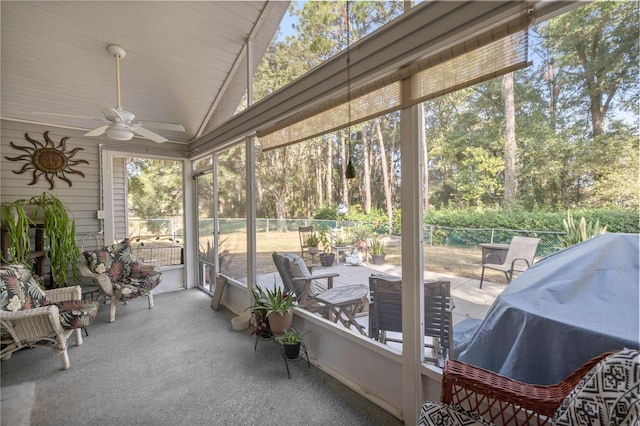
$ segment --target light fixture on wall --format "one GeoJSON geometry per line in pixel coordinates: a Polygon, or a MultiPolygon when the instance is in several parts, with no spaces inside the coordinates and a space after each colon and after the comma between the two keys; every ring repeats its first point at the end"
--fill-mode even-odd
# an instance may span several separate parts
{"type": "Polygon", "coordinates": [[[347,35],[346,33],[347,43],[347,83],[348,121],[347,133],[348,151],[348,160],[345,172],[345,177],[348,179],[354,179],[356,175],[356,172],[352,162],[352,146],[351,123],[351,80],[350,47],[350,40],[351,36],[350,29],[350,24],[349,1],[346,1],[346,27],[347,35]]]}

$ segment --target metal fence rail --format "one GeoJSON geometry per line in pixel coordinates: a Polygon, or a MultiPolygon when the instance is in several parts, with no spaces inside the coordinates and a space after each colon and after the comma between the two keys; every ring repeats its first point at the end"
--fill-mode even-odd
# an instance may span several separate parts
{"type": "MultiPolygon", "coordinates": [[[[541,239],[536,255],[545,256],[561,249],[560,238],[566,233],[548,231],[503,229],[497,228],[458,228],[433,225],[426,225],[424,231],[425,244],[436,246],[469,247],[477,246],[481,243],[509,243],[514,236],[536,237],[541,239]]],[[[160,266],[178,265],[183,263],[183,240],[182,230],[174,219],[138,220],[133,218],[129,222],[130,235],[132,235],[135,254],[147,262],[160,266]],[[157,234],[151,231],[155,230],[162,231],[169,230],[170,234],[164,233],[157,234]]],[[[355,222],[347,221],[304,219],[290,219],[260,218],[256,221],[256,232],[261,233],[280,231],[297,232],[299,226],[315,225],[319,229],[325,229],[353,225],[355,222]]],[[[219,218],[221,233],[246,231],[245,218],[219,218]]],[[[204,218],[200,220],[200,229],[213,230],[213,219],[204,218]]],[[[394,241],[400,240],[400,236],[393,235],[394,241]]]]}

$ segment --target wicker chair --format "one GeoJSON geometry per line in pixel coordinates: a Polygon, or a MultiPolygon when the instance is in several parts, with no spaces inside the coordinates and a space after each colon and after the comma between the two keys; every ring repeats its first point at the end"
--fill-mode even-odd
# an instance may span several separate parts
{"type": "Polygon", "coordinates": [[[110,298],[110,322],[115,321],[116,305],[122,302],[124,303],[144,295],[148,296],[149,310],[154,306],[152,290],[160,283],[162,275],[157,269],[136,259],[131,250],[129,238],[119,243],[97,250],[83,252],[84,257],[79,266],[79,270],[82,275],[93,280],[98,287],[102,298],[110,298]]]}
{"type": "Polygon", "coordinates": [[[487,370],[455,360],[448,360],[443,373],[442,392],[442,403],[429,402],[424,405],[418,425],[442,424],[444,418],[450,424],[540,425],[591,424],[616,424],[611,418],[625,418],[631,422],[619,424],[637,424],[640,407],[638,396],[640,389],[640,357],[637,350],[622,350],[602,354],[588,361],[561,382],[553,385],[532,385],[513,380],[487,370]],[[584,423],[586,417],[590,419],[584,423]]]}
{"type": "Polygon", "coordinates": [[[26,347],[38,347],[49,348],[61,356],[63,370],[71,367],[67,351],[69,339],[73,333],[77,345],[83,344],[81,330],[89,325],[97,315],[98,303],[83,301],[81,287],[75,286],[43,291],[26,266],[18,264],[13,264],[0,267],[0,322],[1,344],[0,357],[4,360],[9,359],[14,352],[26,347]]]}

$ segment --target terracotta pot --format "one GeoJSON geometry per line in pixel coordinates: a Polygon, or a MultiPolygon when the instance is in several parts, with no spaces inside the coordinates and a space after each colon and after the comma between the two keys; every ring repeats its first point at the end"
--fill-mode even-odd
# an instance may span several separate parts
{"type": "Polygon", "coordinates": [[[286,312],[285,314],[281,314],[276,312],[271,312],[268,316],[269,323],[271,331],[275,334],[283,333],[291,327],[292,317],[292,312],[286,312]]]}

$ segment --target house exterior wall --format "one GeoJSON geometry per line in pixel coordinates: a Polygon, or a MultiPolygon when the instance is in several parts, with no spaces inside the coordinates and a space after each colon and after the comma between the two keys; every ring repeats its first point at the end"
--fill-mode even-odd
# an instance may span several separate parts
{"type": "MultiPolygon", "coordinates": [[[[45,126],[2,119],[0,137],[0,203],[12,202],[18,199],[28,199],[33,196],[38,196],[44,192],[50,192],[64,201],[71,212],[76,224],[76,243],[81,250],[86,250],[112,243],[127,236],[127,183],[125,166],[127,155],[152,155],[157,157],[182,158],[186,156],[186,145],[166,143],[167,147],[160,147],[153,142],[138,141],[134,140],[125,144],[100,138],[88,138],[83,136],[86,131],[45,126]],[[56,177],[53,178],[55,186],[52,190],[45,175],[29,166],[26,172],[21,174],[14,173],[32,162],[27,160],[11,161],[5,157],[30,156],[39,146],[35,146],[25,138],[25,133],[44,146],[46,142],[44,135],[46,131],[56,148],[61,148],[60,143],[63,138],[68,137],[64,151],[67,155],[77,148],[82,148],[70,159],[71,162],[61,174],[71,180],[72,185],[56,177]],[[126,149],[127,154],[114,154],[106,172],[103,152],[119,152],[126,149]],[[107,220],[98,219],[98,210],[104,210],[107,220]],[[73,160],[83,160],[89,163],[73,165],[73,160]],[[11,142],[18,147],[25,147],[26,151],[12,147],[11,142]],[[30,185],[35,176],[39,177],[36,183],[30,185]],[[105,210],[105,204],[109,204],[111,208],[105,210]],[[105,178],[111,181],[105,186],[105,178]],[[101,200],[102,191],[105,198],[101,200]],[[83,175],[71,171],[81,172],[83,175]]],[[[184,268],[180,266],[163,272],[163,281],[155,293],[187,287],[184,268]]]]}
{"type": "MultiPolygon", "coordinates": [[[[99,147],[95,140],[82,137],[80,131],[2,120],[1,125],[0,148],[0,202],[4,203],[39,195],[45,192],[50,192],[65,201],[71,212],[75,221],[79,248],[81,246],[83,236],[91,233],[98,234],[101,228],[96,212],[99,207],[99,147]],[[50,190],[50,184],[40,172],[35,173],[40,176],[37,183],[30,185],[34,175],[32,167],[24,174],[15,174],[28,162],[24,161],[10,161],[6,157],[16,157],[27,153],[12,147],[11,142],[18,146],[29,148],[30,152],[34,152],[34,145],[25,138],[25,132],[33,139],[44,144],[45,140],[43,134],[49,130],[49,136],[58,146],[62,138],[69,137],[66,143],[66,153],[76,148],[83,148],[70,160],[85,160],[90,164],[79,164],[75,166],[68,166],[67,170],[72,169],[83,173],[84,177],[79,174],[62,173],[73,182],[71,187],[64,181],[54,177],[55,188],[50,190]]],[[[86,240],[88,244],[95,244],[95,241],[86,240]]]]}

